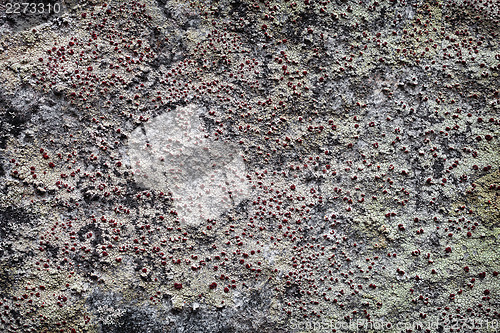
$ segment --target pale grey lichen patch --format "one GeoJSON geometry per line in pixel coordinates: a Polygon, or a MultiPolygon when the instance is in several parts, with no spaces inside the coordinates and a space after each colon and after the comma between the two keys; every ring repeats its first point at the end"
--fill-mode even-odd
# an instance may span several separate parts
{"type": "Polygon", "coordinates": [[[136,181],[141,185],[147,188],[172,193],[173,201],[181,222],[191,225],[198,225],[204,220],[216,218],[228,209],[238,204],[248,195],[249,187],[245,177],[245,166],[238,148],[233,143],[215,139],[209,138],[200,119],[204,109],[192,104],[163,114],[133,131],[129,140],[128,156],[136,181]]]}

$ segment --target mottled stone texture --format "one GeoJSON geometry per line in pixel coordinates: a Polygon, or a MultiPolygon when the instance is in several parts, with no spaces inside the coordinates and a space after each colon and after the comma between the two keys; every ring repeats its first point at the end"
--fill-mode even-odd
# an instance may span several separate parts
{"type": "Polygon", "coordinates": [[[61,1],[59,13],[12,14],[0,3],[0,332],[221,332],[420,331],[437,332],[451,329],[493,331],[498,327],[500,294],[499,127],[499,7],[496,1],[315,0],[61,1]]]}

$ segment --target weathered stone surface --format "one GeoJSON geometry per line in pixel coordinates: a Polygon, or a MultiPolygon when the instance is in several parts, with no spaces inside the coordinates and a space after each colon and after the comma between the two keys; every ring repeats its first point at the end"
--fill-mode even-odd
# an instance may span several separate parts
{"type": "Polygon", "coordinates": [[[418,331],[418,325],[432,333],[451,329],[495,331],[499,318],[499,121],[499,6],[494,1],[249,1],[230,0],[184,1],[43,1],[45,13],[11,13],[16,8],[0,4],[0,307],[0,332],[221,332],[418,331]]]}

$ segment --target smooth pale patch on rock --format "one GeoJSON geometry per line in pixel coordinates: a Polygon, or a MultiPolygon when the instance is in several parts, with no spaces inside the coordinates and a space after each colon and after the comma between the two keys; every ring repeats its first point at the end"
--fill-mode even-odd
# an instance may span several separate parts
{"type": "Polygon", "coordinates": [[[198,225],[204,221],[218,217],[225,211],[238,204],[246,197],[249,190],[249,185],[245,178],[245,166],[237,146],[232,143],[208,138],[200,117],[204,109],[194,105],[189,105],[158,116],[151,121],[135,129],[130,136],[128,153],[135,179],[139,185],[154,190],[172,193],[173,200],[180,221],[190,225],[198,225]]]}

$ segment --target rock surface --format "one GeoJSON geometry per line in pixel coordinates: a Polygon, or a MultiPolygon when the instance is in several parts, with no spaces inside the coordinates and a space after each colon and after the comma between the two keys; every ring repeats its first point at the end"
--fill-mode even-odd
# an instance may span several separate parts
{"type": "Polygon", "coordinates": [[[378,1],[252,0],[36,1],[45,12],[16,14],[11,0],[0,6],[0,307],[0,332],[252,332],[389,331],[393,332],[426,331],[496,331],[500,317],[499,236],[500,229],[499,112],[499,5],[493,1],[382,0],[378,1]]]}

